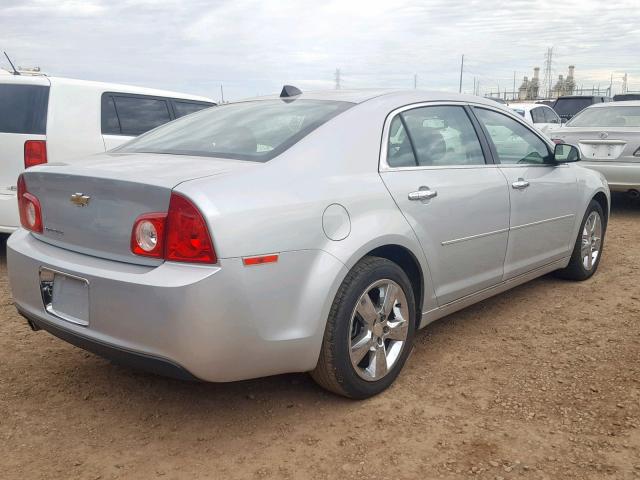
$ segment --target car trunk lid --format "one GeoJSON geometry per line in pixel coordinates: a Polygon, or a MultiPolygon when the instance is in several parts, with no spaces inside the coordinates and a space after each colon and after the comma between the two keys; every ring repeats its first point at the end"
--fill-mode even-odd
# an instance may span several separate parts
{"type": "Polygon", "coordinates": [[[161,260],[133,255],[130,247],[132,228],[137,217],[146,213],[167,211],[172,189],[177,185],[186,181],[213,175],[223,175],[259,165],[253,162],[168,155],[142,154],[102,154],[93,159],[71,165],[52,164],[28,170],[24,175],[28,191],[38,197],[41,203],[43,220],[43,232],[35,235],[42,240],[64,248],[98,257],[145,265],[158,265],[161,260]]]}
{"type": "Polygon", "coordinates": [[[640,157],[634,157],[634,153],[640,148],[640,129],[633,129],[629,128],[621,129],[591,129],[573,128],[567,127],[553,134],[552,137],[580,147],[583,160],[602,162],[615,161],[636,162],[640,162],[640,157]]]}

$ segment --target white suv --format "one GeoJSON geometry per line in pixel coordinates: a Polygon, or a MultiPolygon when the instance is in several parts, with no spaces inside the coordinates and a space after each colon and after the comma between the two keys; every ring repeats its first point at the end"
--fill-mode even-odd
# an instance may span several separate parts
{"type": "Polygon", "coordinates": [[[19,224],[16,196],[16,178],[25,168],[47,162],[69,162],[77,158],[111,149],[151,129],[184,115],[215,105],[214,101],[203,97],[139,87],[52,77],[41,74],[26,73],[15,75],[0,69],[0,232],[9,233],[15,230],[19,224]]]}

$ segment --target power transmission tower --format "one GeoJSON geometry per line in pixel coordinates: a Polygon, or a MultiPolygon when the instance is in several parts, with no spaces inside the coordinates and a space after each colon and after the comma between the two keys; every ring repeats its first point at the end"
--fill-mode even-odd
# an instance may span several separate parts
{"type": "Polygon", "coordinates": [[[341,89],[341,72],[339,68],[337,68],[335,72],[335,89],[337,90],[341,89]]]}
{"type": "Polygon", "coordinates": [[[543,81],[546,88],[547,86],[546,98],[551,98],[552,92],[552,83],[553,79],[552,75],[553,61],[553,46],[547,49],[545,61],[544,74],[544,79],[543,81]]]}

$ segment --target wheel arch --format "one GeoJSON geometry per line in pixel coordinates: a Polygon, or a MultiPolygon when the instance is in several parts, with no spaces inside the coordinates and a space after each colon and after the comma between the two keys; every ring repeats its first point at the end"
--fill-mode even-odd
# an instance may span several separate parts
{"type": "Polygon", "coordinates": [[[603,211],[604,215],[605,227],[608,223],[610,210],[609,200],[603,191],[599,191],[594,195],[592,199],[598,203],[601,207],[603,211]]]}

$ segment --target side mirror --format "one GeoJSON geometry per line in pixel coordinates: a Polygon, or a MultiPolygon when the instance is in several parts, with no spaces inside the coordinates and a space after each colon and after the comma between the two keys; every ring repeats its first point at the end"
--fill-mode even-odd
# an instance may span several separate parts
{"type": "Polygon", "coordinates": [[[556,144],[554,150],[554,161],[559,164],[564,163],[570,163],[577,162],[581,160],[581,156],[580,151],[576,146],[568,144],[556,144]]]}

